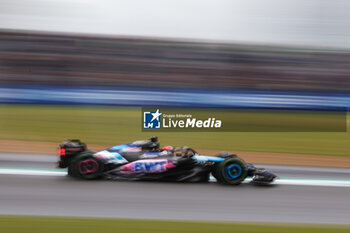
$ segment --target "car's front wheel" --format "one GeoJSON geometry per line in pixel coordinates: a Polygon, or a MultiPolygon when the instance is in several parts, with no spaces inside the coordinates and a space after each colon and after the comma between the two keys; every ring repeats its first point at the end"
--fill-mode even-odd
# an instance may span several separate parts
{"type": "Polygon", "coordinates": [[[247,177],[248,171],[247,169],[244,161],[237,157],[233,158],[230,158],[223,161],[216,165],[216,166],[213,172],[213,176],[217,179],[217,181],[224,184],[237,185],[241,184],[245,179],[247,177]]]}

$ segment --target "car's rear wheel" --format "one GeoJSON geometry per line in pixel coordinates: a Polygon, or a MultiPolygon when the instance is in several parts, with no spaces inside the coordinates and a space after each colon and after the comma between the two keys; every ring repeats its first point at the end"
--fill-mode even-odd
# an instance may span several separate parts
{"type": "Polygon", "coordinates": [[[72,162],[68,169],[68,174],[71,176],[86,179],[97,179],[102,177],[103,172],[104,168],[104,164],[99,160],[95,158],[92,154],[82,154],[75,158],[72,162]]]}
{"type": "Polygon", "coordinates": [[[217,179],[217,181],[224,184],[237,185],[241,184],[247,176],[248,172],[248,171],[245,165],[245,162],[239,158],[229,158],[217,164],[213,172],[213,176],[217,179]]]}

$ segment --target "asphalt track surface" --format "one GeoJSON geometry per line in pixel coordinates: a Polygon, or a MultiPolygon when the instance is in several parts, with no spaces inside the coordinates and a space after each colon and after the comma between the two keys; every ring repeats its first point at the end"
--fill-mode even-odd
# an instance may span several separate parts
{"type": "MultiPolygon", "coordinates": [[[[350,224],[350,187],[333,187],[286,185],[256,186],[249,184],[243,184],[239,186],[225,186],[214,183],[195,184],[185,183],[172,183],[129,181],[112,181],[108,180],[92,181],[77,180],[64,176],[35,176],[0,174],[0,214],[5,214],[102,217],[158,219],[195,220],[228,221],[280,222],[317,223],[350,224]]],[[[340,179],[350,180],[350,169],[313,168],[301,167],[265,166],[281,177],[340,179]]],[[[0,167],[15,168],[32,168],[49,169],[54,168],[55,156],[0,154],[0,167]]]]}

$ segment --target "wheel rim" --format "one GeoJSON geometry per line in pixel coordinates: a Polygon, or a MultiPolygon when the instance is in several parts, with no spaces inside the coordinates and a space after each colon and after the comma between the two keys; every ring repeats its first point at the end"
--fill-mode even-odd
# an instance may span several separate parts
{"type": "Polygon", "coordinates": [[[225,169],[225,176],[230,179],[234,179],[239,177],[242,173],[242,167],[237,164],[232,164],[228,166],[225,169]]]}
{"type": "Polygon", "coordinates": [[[99,166],[97,162],[93,159],[87,159],[79,162],[78,167],[80,174],[86,175],[87,174],[91,174],[97,171],[99,166]]]}

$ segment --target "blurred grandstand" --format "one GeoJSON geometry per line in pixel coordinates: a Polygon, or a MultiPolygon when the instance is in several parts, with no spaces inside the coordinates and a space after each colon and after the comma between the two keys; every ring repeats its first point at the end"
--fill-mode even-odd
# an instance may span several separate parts
{"type": "Polygon", "coordinates": [[[1,31],[0,36],[0,85],[13,85],[20,84],[80,87],[135,87],[152,88],[156,87],[202,89],[246,90],[273,91],[289,91],[348,92],[350,88],[350,54],[334,50],[322,50],[299,48],[288,48],[244,45],[208,43],[177,41],[143,38],[105,38],[93,36],[53,34],[18,31],[1,31]]]}

